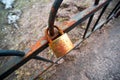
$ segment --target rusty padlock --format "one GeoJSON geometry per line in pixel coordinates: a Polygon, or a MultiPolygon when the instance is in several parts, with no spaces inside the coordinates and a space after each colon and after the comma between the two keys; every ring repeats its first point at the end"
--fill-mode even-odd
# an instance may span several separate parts
{"type": "Polygon", "coordinates": [[[51,48],[53,52],[56,56],[58,58],[63,56],[68,53],[72,48],[73,50],[74,45],[73,44],[66,33],[64,33],[61,29],[56,26],[55,27],[59,32],[59,33],[62,35],[54,40],[51,39],[48,33],[48,31],[49,29],[46,30],[46,36],[49,43],[49,47],[51,48]]]}

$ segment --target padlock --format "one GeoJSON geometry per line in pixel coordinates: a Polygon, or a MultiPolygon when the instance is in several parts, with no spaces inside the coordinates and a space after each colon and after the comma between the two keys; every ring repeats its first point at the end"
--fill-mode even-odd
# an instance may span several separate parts
{"type": "Polygon", "coordinates": [[[62,35],[54,40],[51,39],[48,33],[48,31],[49,29],[46,30],[46,36],[49,43],[49,47],[51,48],[53,52],[56,56],[58,58],[63,56],[69,52],[71,50],[72,50],[74,46],[72,42],[69,38],[67,34],[62,31],[62,29],[61,29],[56,26],[54,26],[59,32],[59,33],[62,35]]]}

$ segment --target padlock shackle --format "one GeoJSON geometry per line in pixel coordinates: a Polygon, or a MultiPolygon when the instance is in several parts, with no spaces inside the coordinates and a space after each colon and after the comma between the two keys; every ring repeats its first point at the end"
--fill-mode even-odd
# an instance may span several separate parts
{"type": "Polygon", "coordinates": [[[63,0],[55,0],[52,6],[49,16],[48,24],[50,35],[53,36],[54,34],[54,24],[56,16],[56,15],[61,4],[63,0]]]}
{"type": "MultiPolygon", "coordinates": [[[[49,35],[49,28],[47,28],[45,34],[46,37],[49,43],[52,43],[52,40],[49,35]]],[[[56,28],[61,35],[65,34],[64,33],[63,30],[56,26],[53,27],[56,28]]]]}

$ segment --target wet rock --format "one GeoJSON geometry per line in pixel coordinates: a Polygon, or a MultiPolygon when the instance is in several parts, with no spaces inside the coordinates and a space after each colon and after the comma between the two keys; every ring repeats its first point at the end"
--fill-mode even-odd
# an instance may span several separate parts
{"type": "Polygon", "coordinates": [[[4,4],[5,5],[5,9],[11,9],[13,4],[15,0],[0,0],[0,2],[4,4]]]}
{"type": "Polygon", "coordinates": [[[17,28],[19,28],[17,22],[19,20],[22,13],[21,10],[17,10],[9,12],[7,17],[8,21],[8,24],[13,24],[15,28],[19,29],[17,28]]]}

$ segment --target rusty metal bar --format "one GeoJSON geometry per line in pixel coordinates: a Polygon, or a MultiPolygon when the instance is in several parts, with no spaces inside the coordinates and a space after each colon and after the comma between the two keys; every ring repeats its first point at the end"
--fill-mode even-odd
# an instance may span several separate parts
{"type": "Polygon", "coordinates": [[[55,19],[58,9],[60,6],[63,0],[55,0],[55,2],[54,2],[50,12],[48,23],[49,31],[51,36],[55,35],[54,34],[54,25],[55,19]]]}
{"type": "MultiPolygon", "coordinates": [[[[15,57],[10,60],[4,65],[0,68],[0,78],[3,79],[13,72],[14,71],[20,67],[24,64],[31,59],[32,59],[32,57],[37,55],[38,54],[46,48],[48,47],[48,43],[45,36],[44,36],[39,40],[37,41],[35,45],[34,44],[27,53],[26,51],[26,55],[23,57],[15,57]]],[[[67,32],[71,30],[79,24],[88,18],[96,12],[102,8],[100,7],[102,7],[109,3],[109,1],[105,1],[100,4],[96,6],[92,6],[82,12],[79,13],[74,17],[68,21],[63,28],[64,31],[67,32]]],[[[58,34],[56,37],[59,36],[58,34]]]]}
{"type": "MultiPolygon", "coordinates": [[[[69,23],[68,21],[66,25],[70,27],[66,29],[65,28],[65,32],[68,32],[79,24],[84,21],[96,12],[109,3],[111,0],[106,0],[108,1],[103,2],[97,6],[94,6],[90,7],[87,9],[77,14],[76,13],[76,17],[75,15],[72,19],[70,19],[69,23]],[[94,8],[94,9],[93,10],[93,8],[94,8]],[[91,9],[92,9],[92,10],[91,11],[91,9]]],[[[62,28],[64,29],[64,27],[62,28]]]]}
{"type": "MultiPolygon", "coordinates": [[[[32,80],[36,80],[46,72],[48,71],[46,70],[48,70],[56,64],[52,64],[50,65],[43,71],[34,77],[32,80]]],[[[80,39],[73,45],[76,46],[72,49],[74,49],[82,43],[85,39],[80,39]]],[[[58,60],[59,61],[67,55],[63,55],[65,56],[61,57],[54,62],[57,64],[58,64],[58,60]]],[[[67,53],[67,54],[72,51],[72,50],[67,53]]]]}

